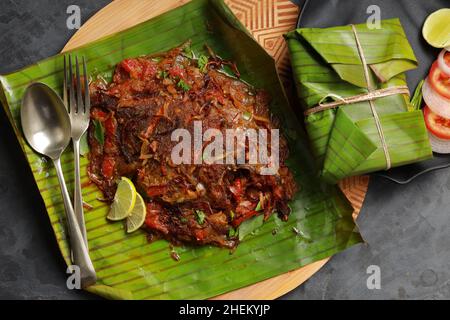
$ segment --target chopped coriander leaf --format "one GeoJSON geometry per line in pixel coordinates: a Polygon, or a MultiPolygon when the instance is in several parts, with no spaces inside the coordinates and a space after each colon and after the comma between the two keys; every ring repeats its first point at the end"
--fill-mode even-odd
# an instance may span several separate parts
{"type": "Polygon", "coordinates": [[[163,70],[160,70],[158,73],[158,78],[162,78],[163,79],[167,78],[168,74],[167,71],[163,70]]]}
{"type": "Polygon", "coordinates": [[[257,212],[262,210],[263,209],[261,203],[261,202],[260,200],[255,208],[255,212],[256,210],[257,212]]]}
{"type": "Polygon", "coordinates": [[[230,216],[231,220],[234,220],[235,214],[233,210],[230,210],[230,216]]]}
{"type": "Polygon", "coordinates": [[[233,237],[237,236],[237,230],[233,228],[230,228],[228,231],[228,236],[229,238],[233,238],[233,237]]]}
{"type": "Polygon", "coordinates": [[[181,222],[183,223],[187,223],[188,221],[189,220],[185,217],[183,215],[180,219],[181,222]]]}
{"type": "Polygon", "coordinates": [[[247,112],[243,112],[242,117],[245,121],[250,121],[252,117],[252,113],[245,111],[247,112]]]}
{"type": "Polygon", "coordinates": [[[181,79],[180,79],[177,85],[178,87],[183,89],[184,91],[188,91],[192,88],[187,84],[181,79]]]}
{"type": "Polygon", "coordinates": [[[195,213],[197,221],[201,226],[203,224],[206,216],[204,212],[201,210],[195,210],[195,213]]]}
{"type": "Polygon", "coordinates": [[[209,60],[207,56],[203,55],[199,55],[201,56],[198,59],[198,66],[200,70],[204,73],[205,73],[207,69],[206,68],[209,60]]]}

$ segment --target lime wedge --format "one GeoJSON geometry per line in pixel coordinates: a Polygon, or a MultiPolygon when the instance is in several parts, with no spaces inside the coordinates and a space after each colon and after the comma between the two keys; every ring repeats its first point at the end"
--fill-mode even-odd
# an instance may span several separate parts
{"type": "Polygon", "coordinates": [[[450,46],[450,8],[444,8],[436,11],[428,16],[423,26],[422,31],[423,36],[428,43],[432,46],[438,48],[442,48],[450,46]]]}
{"type": "Polygon", "coordinates": [[[108,220],[117,221],[127,218],[130,214],[132,210],[135,205],[137,193],[132,181],[125,177],[122,177],[120,182],[119,182],[115,196],[109,212],[107,216],[108,220]]]}
{"type": "Polygon", "coordinates": [[[127,218],[126,222],[127,232],[131,233],[135,231],[141,227],[144,223],[146,216],[146,208],[145,203],[142,197],[138,192],[136,195],[136,201],[135,205],[130,214],[127,218]]]}

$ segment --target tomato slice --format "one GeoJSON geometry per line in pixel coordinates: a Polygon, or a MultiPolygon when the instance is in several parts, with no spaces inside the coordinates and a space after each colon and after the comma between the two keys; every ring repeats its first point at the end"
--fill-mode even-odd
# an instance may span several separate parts
{"type": "Polygon", "coordinates": [[[150,197],[154,197],[162,195],[166,193],[168,187],[164,185],[159,185],[161,186],[150,186],[146,191],[147,196],[150,197]]]}
{"type": "Polygon", "coordinates": [[[114,158],[110,157],[106,157],[103,159],[101,171],[104,177],[110,179],[113,177],[114,173],[115,162],[114,158]]]}
{"type": "Polygon", "coordinates": [[[139,79],[142,73],[142,66],[137,59],[126,59],[121,62],[121,66],[123,69],[124,70],[129,73],[130,77],[135,79],[139,79]]]}
{"type": "Polygon", "coordinates": [[[131,78],[144,80],[153,78],[156,74],[158,70],[156,63],[146,59],[125,59],[120,64],[123,69],[129,74],[131,78]]]}
{"type": "Polygon", "coordinates": [[[431,110],[428,106],[424,106],[424,117],[427,128],[432,134],[439,138],[443,139],[450,140],[450,119],[448,119],[441,117],[435,113],[431,111],[431,110]]]}
{"type": "MultiPolygon", "coordinates": [[[[441,70],[438,65],[437,60],[432,66],[429,75],[430,84],[431,84],[434,90],[442,96],[450,99],[450,77],[441,70]]],[[[444,57],[446,63],[450,66],[450,54],[447,53],[444,57]]]]}
{"type": "Polygon", "coordinates": [[[157,64],[153,62],[148,60],[143,60],[145,61],[142,61],[143,70],[142,71],[141,78],[144,80],[148,80],[154,77],[156,74],[158,70],[157,64]]]}
{"type": "Polygon", "coordinates": [[[176,64],[171,68],[169,70],[170,77],[171,76],[175,78],[179,78],[181,79],[185,78],[185,72],[182,66],[176,64]]]}

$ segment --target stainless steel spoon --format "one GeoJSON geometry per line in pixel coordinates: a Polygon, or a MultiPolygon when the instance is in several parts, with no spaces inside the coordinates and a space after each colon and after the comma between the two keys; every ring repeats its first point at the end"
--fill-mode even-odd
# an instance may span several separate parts
{"type": "Polygon", "coordinates": [[[72,249],[73,263],[80,268],[80,279],[82,287],[85,287],[95,283],[96,279],[96,274],[76,218],[74,212],[67,188],[64,180],[60,160],[61,155],[70,142],[71,136],[71,129],[70,120],[61,98],[49,87],[42,83],[32,83],[26,90],[22,101],[21,114],[21,122],[23,131],[26,139],[32,148],[39,153],[47,156],[52,159],[56,170],[63,198],[67,218],[71,249],[72,249]]]}

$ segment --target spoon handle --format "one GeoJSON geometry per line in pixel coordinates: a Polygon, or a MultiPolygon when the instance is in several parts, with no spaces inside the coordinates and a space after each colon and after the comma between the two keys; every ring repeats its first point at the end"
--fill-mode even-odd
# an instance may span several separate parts
{"type": "Polygon", "coordinates": [[[96,279],[96,274],[91,260],[75,215],[61,168],[60,158],[58,158],[53,161],[55,166],[63,198],[67,218],[70,243],[73,255],[73,263],[80,268],[80,277],[81,285],[83,288],[95,283],[96,279]]]}

